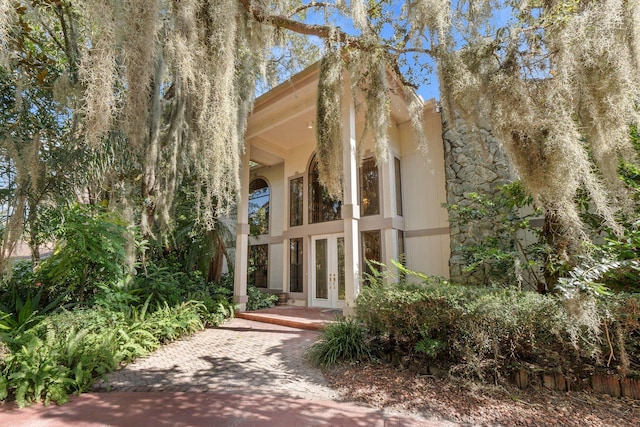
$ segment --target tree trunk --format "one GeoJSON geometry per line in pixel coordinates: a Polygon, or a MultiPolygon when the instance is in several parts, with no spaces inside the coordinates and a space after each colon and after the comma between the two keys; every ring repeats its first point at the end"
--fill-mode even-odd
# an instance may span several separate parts
{"type": "Polygon", "coordinates": [[[221,279],[224,259],[226,250],[225,245],[221,238],[217,238],[217,247],[215,255],[210,262],[209,268],[208,281],[216,283],[219,283],[221,279]]]}
{"type": "Polygon", "coordinates": [[[35,270],[40,262],[41,257],[39,247],[36,228],[37,228],[37,202],[30,197],[29,200],[29,210],[28,214],[29,230],[29,240],[28,244],[30,249],[32,261],[32,266],[34,270],[35,270]]]}
{"type": "Polygon", "coordinates": [[[563,231],[562,226],[558,218],[555,210],[546,209],[542,231],[543,238],[548,248],[544,263],[544,283],[538,283],[538,292],[541,293],[553,292],[556,284],[561,276],[562,265],[568,262],[567,248],[569,243],[563,231]]]}

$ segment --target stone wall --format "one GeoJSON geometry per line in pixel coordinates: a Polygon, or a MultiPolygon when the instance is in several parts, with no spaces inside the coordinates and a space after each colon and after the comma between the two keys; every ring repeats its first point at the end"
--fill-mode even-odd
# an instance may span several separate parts
{"type": "MultiPolygon", "coordinates": [[[[513,175],[503,150],[489,130],[485,129],[471,130],[459,115],[454,114],[451,120],[443,112],[443,138],[445,153],[445,166],[447,202],[450,206],[456,204],[466,208],[472,204],[467,195],[472,192],[488,195],[497,194],[499,186],[513,181],[513,175]]],[[[466,262],[460,247],[480,244],[495,228],[495,218],[481,218],[472,222],[463,222],[456,213],[449,209],[449,218],[451,238],[451,253],[449,264],[451,281],[461,283],[478,284],[487,282],[486,273],[478,271],[472,273],[463,271],[466,262]]]]}

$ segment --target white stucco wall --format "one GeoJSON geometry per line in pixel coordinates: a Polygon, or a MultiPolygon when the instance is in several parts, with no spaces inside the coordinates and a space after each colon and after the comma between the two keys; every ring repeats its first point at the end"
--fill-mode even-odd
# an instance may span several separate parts
{"type": "Polygon", "coordinates": [[[448,219],[447,210],[441,206],[446,200],[443,146],[441,136],[440,114],[428,109],[425,113],[425,130],[427,135],[428,149],[427,154],[419,152],[414,131],[409,123],[400,125],[399,130],[401,137],[401,161],[405,240],[405,246],[407,254],[407,267],[431,275],[448,277],[449,271],[448,264],[449,250],[448,219]]]}

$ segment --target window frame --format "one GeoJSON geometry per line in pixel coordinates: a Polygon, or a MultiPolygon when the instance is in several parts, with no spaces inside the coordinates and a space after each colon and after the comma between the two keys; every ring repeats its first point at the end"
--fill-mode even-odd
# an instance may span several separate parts
{"type": "Polygon", "coordinates": [[[375,160],[372,156],[362,161],[358,171],[359,182],[358,191],[359,189],[360,217],[379,215],[381,211],[380,206],[381,202],[380,191],[380,172],[375,160]],[[373,197],[370,191],[374,185],[372,185],[365,187],[365,175],[369,172],[375,172],[375,194],[373,197]]]}
{"type": "Polygon", "coordinates": [[[396,215],[400,216],[404,216],[403,208],[402,185],[402,167],[400,158],[394,156],[394,178],[396,209],[396,215]]]}
{"type": "Polygon", "coordinates": [[[314,224],[326,222],[337,221],[342,219],[342,202],[331,198],[326,189],[319,181],[318,177],[319,175],[316,155],[314,155],[311,161],[307,172],[308,182],[308,191],[307,195],[308,203],[308,224],[314,224]],[[319,193],[318,200],[314,200],[316,193],[319,193]],[[317,205],[319,212],[313,212],[317,205]]]}
{"type": "Polygon", "coordinates": [[[271,195],[271,188],[267,180],[262,177],[257,177],[251,180],[249,187],[248,206],[248,222],[250,229],[250,234],[255,235],[268,235],[270,231],[270,217],[271,195]],[[265,188],[267,189],[266,215],[265,216],[265,229],[259,228],[259,224],[253,221],[254,219],[253,215],[265,206],[265,203],[252,212],[251,202],[252,200],[252,195],[258,191],[265,188]],[[264,186],[252,189],[257,181],[263,181],[264,186]],[[258,233],[254,231],[258,229],[258,233]]]}
{"type": "Polygon", "coordinates": [[[305,195],[304,186],[304,176],[297,176],[289,179],[289,226],[291,227],[302,226],[304,223],[304,199],[305,195]],[[297,186],[299,183],[300,191],[299,198],[296,198],[296,204],[297,215],[294,216],[294,196],[293,198],[294,192],[293,190],[294,186],[294,182],[297,186]],[[294,224],[294,217],[298,219],[294,224]]]}
{"type": "Polygon", "coordinates": [[[291,238],[289,241],[289,292],[302,293],[304,292],[304,240],[301,236],[297,238],[291,238]],[[294,263],[294,251],[295,249],[295,257],[298,262],[294,263]],[[293,281],[296,280],[296,285],[294,289],[293,281]],[[296,248],[293,247],[295,242],[296,248]]]}
{"type": "Polygon", "coordinates": [[[253,267],[253,271],[250,271],[248,275],[249,280],[248,281],[253,284],[256,288],[267,289],[269,288],[269,244],[258,244],[256,245],[249,245],[248,254],[248,259],[247,268],[250,269],[253,267]],[[256,258],[256,250],[260,250],[264,256],[263,262],[259,264],[255,264],[256,258]],[[257,279],[259,272],[264,272],[264,286],[262,286],[262,281],[258,282],[257,279]]]}
{"type": "Polygon", "coordinates": [[[382,240],[382,231],[378,229],[372,230],[360,231],[360,245],[361,251],[362,273],[362,281],[363,285],[369,285],[370,283],[368,277],[372,272],[369,268],[367,261],[368,260],[379,262],[382,262],[382,251],[383,247],[382,240]],[[367,236],[373,235],[374,233],[378,235],[376,237],[378,244],[377,251],[378,259],[372,258],[368,258],[366,253],[368,247],[367,236]]]}

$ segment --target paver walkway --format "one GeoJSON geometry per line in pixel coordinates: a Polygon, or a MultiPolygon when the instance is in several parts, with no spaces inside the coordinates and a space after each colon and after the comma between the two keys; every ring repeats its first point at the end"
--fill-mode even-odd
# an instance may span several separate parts
{"type": "Polygon", "coordinates": [[[187,426],[360,426],[364,427],[407,426],[441,427],[457,425],[441,420],[388,414],[379,410],[341,401],[336,392],[328,387],[320,372],[308,365],[304,359],[304,350],[318,337],[318,332],[235,318],[216,329],[208,329],[188,338],[166,345],[153,354],[109,375],[108,382],[112,391],[108,393],[106,383],[97,384],[94,392],[75,397],[66,405],[45,407],[39,404],[19,411],[14,404],[0,406],[0,427],[60,427],[64,426],[85,427],[120,426],[126,427],[187,426]]]}
{"type": "MultiPolygon", "coordinates": [[[[164,346],[149,356],[109,375],[108,383],[113,391],[163,391],[220,392],[244,394],[262,394],[286,397],[313,399],[336,399],[338,394],[329,388],[320,372],[311,368],[304,359],[304,352],[318,336],[317,332],[236,318],[225,323],[218,328],[205,330],[193,336],[164,346]]],[[[94,390],[105,390],[106,384],[98,382],[94,390]]]]}

